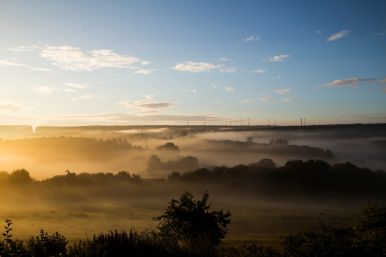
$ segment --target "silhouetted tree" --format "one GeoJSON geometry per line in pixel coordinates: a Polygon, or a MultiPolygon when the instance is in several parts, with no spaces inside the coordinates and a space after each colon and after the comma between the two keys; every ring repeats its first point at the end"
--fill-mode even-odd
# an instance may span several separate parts
{"type": "Polygon", "coordinates": [[[178,146],[171,142],[168,142],[164,144],[159,146],[155,149],[159,150],[163,151],[162,150],[170,151],[179,152],[180,150],[178,146]]]}
{"type": "Polygon", "coordinates": [[[271,159],[262,159],[255,164],[258,170],[259,169],[268,170],[272,170],[276,169],[276,163],[271,159]]]}
{"type": "Polygon", "coordinates": [[[209,196],[206,192],[201,199],[196,201],[190,192],[185,192],[180,198],[179,200],[172,199],[164,214],[154,219],[159,221],[158,227],[162,235],[163,235],[172,240],[176,240],[181,248],[186,249],[192,253],[202,254],[211,252],[220,242],[225,236],[227,232],[227,227],[230,223],[230,218],[231,214],[229,211],[225,212],[223,210],[217,211],[209,211],[210,207],[208,203],[209,196]]]}
{"type": "Polygon", "coordinates": [[[9,177],[10,182],[17,184],[27,184],[31,182],[32,182],[32,178],[31,178],[29,173],[27,170],[23,169],[19,169],[12,172],[9,177]]]}

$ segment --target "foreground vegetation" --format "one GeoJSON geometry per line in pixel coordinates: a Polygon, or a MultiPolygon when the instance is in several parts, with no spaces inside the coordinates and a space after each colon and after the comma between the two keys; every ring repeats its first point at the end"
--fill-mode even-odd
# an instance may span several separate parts
{"type": "Polygon", "coordinates": [[[76,257],[167,256],[192,256],[241,257],[247,256],[276,257],[314,256],[325,257],[359,256],[363,257],[370,256],[374,257],[386,256],[386,207],[381,207],[371,203],[367,203],[360,214],[354,218],[351,226],[345,227],[335,227],[327,225],[321,222],[320,228],[312,231],[290,234],[284,237],[278,245],[274,246],[263,245],[258,242],[243,242],[236,244],[221,241],[225,238],[230,220],[231,213],[222,210],[212,211],[208,202],[209,195],[205,194],[200,200],[194,200],[193,195],[186,191],[178,200],[172,199],[163,215],[153,219],[159,221],[158,230],[138,232],[134,230],[126,231],[114,231],[94,235],[90,238],[82,239],[69,243],[64,236],[57,232],[50,234],[42,230],[39,235],[24,241],[14,240],[12,234],[12,221],[7,219],[4,228],[3,239],[0,243],[0,257],[57,257],[61,256],[76,257]]]}

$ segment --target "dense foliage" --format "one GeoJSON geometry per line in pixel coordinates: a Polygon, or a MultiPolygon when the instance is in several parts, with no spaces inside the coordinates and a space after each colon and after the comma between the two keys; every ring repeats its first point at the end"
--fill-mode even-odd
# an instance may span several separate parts
{"type": "Polygon", "coordinates": [[[232,167],[221,166],[210,169],[203,168],[198,170],[181,174],[177,172],[172,173],[169,177],[170,180],[179,181],[185,181],[191,183],[213,183],[222,185],[229,188],[230,187],[252,192],[264,193],[270,196],[281,195],[303,197],[327,197],[325,196],[359,197],[365,199],[372,199],[378,197],[386,198],[386,172],[380,171],[375,171],[365,168],[361,168],[349,163],[339,163],[331,165],[329,163],[319,160],[307,160],[309,161],[296,160],[288,161],[284,166],[278,167],[271,159],[263,159],[258,162],[247,165],[239,165],[232,167]]]}
{"type": "Polygon", "coordinates": [[[180,198],[179,200],[172,199],[164,214],[154,219],[159,220],[159,227],[160,233],[168,239],[177,242],[180,248],[184,249],[190,253],[203,254],[214,251],[214,247],[220,243],[227,233],[227,227],[230,222],[231,212],[217,211],[209,211],[210,207],[207,202],[210,196],[206,193],[200,200],[195,201],[192,194],[186,191],[180,198]]]}

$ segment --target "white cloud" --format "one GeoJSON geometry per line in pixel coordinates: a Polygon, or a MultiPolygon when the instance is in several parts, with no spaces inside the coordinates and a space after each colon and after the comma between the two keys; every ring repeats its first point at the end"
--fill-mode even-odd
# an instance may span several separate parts
{"type": "Polygon", "coordinates": [[[4,59],[0,59],[0,67],[19,67],[29,69],[35,71],[52,71],[49,69],[41,67],[37,67],[21,63],[18,62],[14,60],[4,59]]]}
{"type": "Polygon", "coordinates": [[[267,58],[266,61],[271,62],[277,63],[278,62],[282,62],[288,59],[289,57],[290,59],[290,55],[286,54],[279,54],[281,55],[277,55],[270,57],[267,58]]]}
{"type": "Polygon", "coordinates": [[[221,64],[216,64],[204,62],[198,62],[186,61],[182,63],[178,63],[173,69],[177,71],[195,73],[217,71],[225,73],[230,73],[235,72],[236,68],[234,67],[228,66],[221,64]]]}
{"type": "Polygon", "coordinates": [[[285,94],[289,93],[292,91],[288,88],[280,88],[273,91],[275,92],[282,95],[285,94]]]}
{"type": "Polygon", "coordinates": [[[21,66],[23,65],[19,63],[12,60],[6,59],[0,59],[0,67],[15,66],[21,66]]]}
{"type": "Polygon", "coordinates": [[[13,113],[22,111],[23,107],[22,105],[13,101],[5,100],[0,100],[0,113],[13,113]]]}
{"type": "Polygon", "coordinates": [[[53,87],[43,86],[40,86],[33,88],[33,92],[36,94],[41,95],[49,95],[55,92],[57,89],[53,87]]]}
{"type": "Polygon", "coordinates": [[[250,72],[252,73],[259,74],[260,75],[268,73],[266,71],[266,70],[261,69],[257,69],[250,72]]]}
{"type": "Polygon", "coordinates": [[[230,62],[231,60],[230,59],[225,57],[221,57],[220,59],[219,57],[219,61],[224,62],[230,62]]]}
{"type": "Polygon", "coordinates": [[[149,64],[149,62],[130,55],[124,55],[118,54],[109,49],[93,49],[89,51],[85,51],[78,47],[70,46],[66,45],[58,46],[43,45],[45,46],[28,46],[30,47],[23,46],[10,49],[12,51],[18,52],[25,51],[38,51],[41,57],[50,61],[54,65],[64,70],[81,71],[91,71],[104,68],[136,69],[140,66],[149,64]]]}
{"type": "Polygon", "coordinates": [[[227,86],[223,88],[225,89],[224,90],[227,92],[235,92],[236,91],[235,88],[231,87],[232,86],[227,86]]]}
{"type": "Polygon", "coordinates": [[[242,41],[247,42],[255,42],[260,40],[260,37],[251,35],[251,36],[246,37],[242,39],[242,41]]]}
{"type": "Polygon", "coordinates": [[[133,73],[136,74],[145,75],[149,75],[155,70],[153,69],[141,69],[137,70],[133,73]]]}
{"type": "Polygon", "coordinates": [[[291,102],[294,100],[291,98],[285,98],[280,101],[285,103],[287,102],[291,102]]]}
{"type": "Polygon", "coordinates": [[[150,125],[161,124],[169,125],[174,124],[186,124],[187,121],[193,124],[202,124],[204,120],[208,122],[221,122],[222,117],[211,114],[174,115],[161,114],[137,113],[132,114],[127,112],[123,113],[111,113],[89,114],[63,115],[45,115],[43,114],[39,115],[35,114],[27,115],[22,112],[20,113],[14,113],[11,115],[0,114],[0,121],[4,123],[25,125],[26,124],[37,125],[41,126],[46,125],[52,126],[75,125],[124,125],[131,124],[142,125],[146,124],[150,125]]]}
{"type": "Polygon", "coordinates": [[[186,89],[183,91],[192,93],[196,93],[199,91],[196,89],[186,89]]]}
{"type": "Polygon", "coordinates": [[[87,88],[87,85],[86,84],[72,83],[65,83],[65,86],[64,91],[67,92],[71,93],[78,92],[87,88]]]}
{"type": "Polygon", "coordinates": [[[217,89],[218,87],[216,84],[212,83],[209,84],[212,88],[217,89]]]}
{"type": "Polygon", "coordinates": [[[256,101],[253,99],[244,99],[240,102],[245,103],[253,103],[256,101]]]}
{"type": "Polygon", "coordinates": [[[118,102],[119,105],[124,107],[130,110],[143,111],[158,111],[159,109],[168,108],[172,107],[175,104],[168,102],[156,102],[152,96],[145,96],[145,98],[140,100],[130,101],[132,100],[125,100],[118,102]]]}
{"type": "Polygon", "coordinates": [[[360,83],[369,83],[382,84],[386,83],[386,77],[380,78],[362,78],[355,77],[347,79],[342,79],[334,80],[323,85],[325,87],[340,87],[351,86],[355,86],[360,83]]]}
{"type": "Polygon", "coordinates": [[[349,31],[347,30],[342,30],[342,31],[335,33],[329,36],[326,40],[328,42],[334,41],[340,39],[344,38],[345,37],[349,34],[349,31]]]}
{"type": "Polygon", "coordinates": [[[82,101],[95,100],[106,100],[109,98],[105,96],[100,96],[93,94],[86,94],[84,95],[83,95],[75,97],[71,97],[70,100],[73,101],[84,100],[82,101]]]}
{"type": "Polygon", "coordinates": [[[269,96],[265,96],[261,95],[259,98],[260,101],[264,102],[273,101],[274,99],[273,98],[269,96]]]}
{"type": "Polygon", "coordinates": [[[275,76],[273,76],[272,79],[279,80],[281,79],[281,76],[279,75],[275,76]]]}

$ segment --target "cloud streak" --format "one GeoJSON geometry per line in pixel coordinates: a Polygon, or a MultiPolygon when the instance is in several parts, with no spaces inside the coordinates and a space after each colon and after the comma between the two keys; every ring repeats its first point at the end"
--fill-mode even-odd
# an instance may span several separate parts
{"type": "Polygon", "coordinates": [[[85,101],[92,100],[106,100],[109,98],[105,96],[101,96],[93,94],[86,94],[84,95],[76,96],[75,98],[75,96],[70,98],[71,101],[76,101],[81,100],[85,101]]]}
{"type": "Polygon", "coordinates": [[[323,85],[325,87],[333,88],[338,87],[355,86],[360,83],[365,83],[382,84],[386,83],[386,77],[380,78],[362,78],[355,77],[347,79],[342,79],[334,80],[323,85]]]}
{"type": "Polygon", "coordinates": [[[260,37],[251,35],[251,36],[246,37],[241,40],[244,42],[255,42],[260,41],[260,37]]]}
{"type": "Polygon", "coordinates": [[[170,102],[156,102],[152,96],[145,96],[145,98],[140,100],[130,101],[132,100],[125,100],[118,102],[118,106],[119,105],[126,108],[130,110],[137,111],[147,112],[151,111],[152,112],[156,112],[160,110],[160,109],[169,108],[174,106],[174,104],[170,102]]]}
{"type": "Polygon", "coordinates": [[[136,74],[145,75],[149,75],[154,72],[154,69],[141,69],[137,70],[133,73],[136,74]]]}
{"type": "Polygon", "coordinates": [[[64,91],[66,92],[73,93],[78,92],[87,88],[87,85],[86,84],[70,83],[66,83],[65,86],[64,91]]]}
{"type": "Polygon", "coordinates": [[[281,95],[290,93],[292,91],[288,88],[280,88],[273,91],[276,93],[281,94],[281,95]]]}
{"type": "Polygon", "coordinates": [[[19,112],[23,110],[23,106],[19,104],[12,101],[6,100],[0,100],[0,113],[12,113],[19,112]]]}
{"type": "Polygon", "coordinates": [[[45,95],[49,95],[53,93],[57,90],[57,88],[45,86],[38,86],[33,88],[33,92],[36,94],[44,96],[45,95]]]}
{"type": "Polygon", "coordinates": [[[262,75],[267,73],[267,71],[262,69],[257,69],[252,71],[251,72],[251,73],[258,74],[258,75],[262,75]]]}
{"type": "Polygon", "coordinates": [[[226,86],[225,88],[224,86],[224,90],[227,92],[232,93],[236,91],[236,89],[230,86],[226,86]]]}
{"type": "Polygon", "coordinates": [[[335,33],[329,36],[326,40],[328,42],[335,41],[343,38],[347,36],[348,36],[349,32],[348,30],[342,30],[342,31],[335,33]]]}
{"type": "Polygon", "coordinates": [[[290,55],[286,54],[278,54],[280,55],[276,55],[271,57],[266,58],[266,61],[269,62],[275,63],[282,62],[290,58],[290,55]]]}
{"type": "Polygon", "coordinates": [[[179,63],[174,66],[173,69],[174,70],[182,72],[196,73],[207,72],[216,71],[224,73],[230,73],[235,72],[236,68],[234,67],[229,66],[221,64],[215,64],[206,62],[202,62],[184,61],[186,62],[179,63]]]}
{"type": "Polygon", "coordinates": [[[43,46],[22,46],[8,49],[15,52],[34,51],[38,51],[41,57],[51,62],[51,64],[64,70],[79,71],[92,71],[105,68],[128,69],[137,69],[142,66],[149,64],[150,62],[131,55],[121,55],[109,49],[93,49],[89,51],[86,51],[78,47],[66,45],[58,46],[45,45],[43,46]]]}
{"type": "Polygon", "coordinates": [[[0,59],[0,67],[17,67],[29,69],[33,71],[51,71],[51,69],[40,67],[36,67],[31,65],[20,63],[14,60],[6,59],[0,59]]]}

